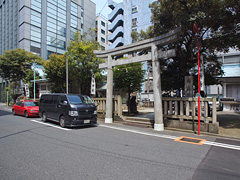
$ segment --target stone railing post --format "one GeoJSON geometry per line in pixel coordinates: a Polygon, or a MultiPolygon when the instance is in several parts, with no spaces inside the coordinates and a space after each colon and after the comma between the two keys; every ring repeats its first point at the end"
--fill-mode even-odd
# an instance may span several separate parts
{"type": "Polygon", "coordinates": [[[121,117],[122,115],[122,99],[120,95],[117,96],[118,102],[117,100],[118,106],[118,116],[121,117]]]}
{"type": "Polygon", "coordinates": [[[211,123],[216,123],[217,121],[217,116],[216,111],[217,113],[216,106],[216,97],[213,97],[212,108],[212,118],[213,122],[211,123]]]}

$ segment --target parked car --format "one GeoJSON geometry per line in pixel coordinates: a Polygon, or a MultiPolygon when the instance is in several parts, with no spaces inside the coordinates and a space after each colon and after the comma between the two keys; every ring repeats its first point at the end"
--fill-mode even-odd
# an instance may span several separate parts
{"type": "Polygon", "coordinates": [[[13,105],[12,112],[13,115],[17,115],[16,114],[20,115],[24,115],[26,118],[30,116],[39,116],[39,103],[38,101],[28,100],[22,100],[24,101],[19,101],[13,105]]]}
{"type": "Polygon", "coordinates": [[[61,128],[62,127],[70,127],[77,126],[92,125],[97,123],[97,112],[96,107],[93,101],[88,96],[84,95],[68,94],[64,94],[54,93],[52,94],[42,94],[40,98],[39,109],[39,114],[42,119],[42,121],[46,122],[48,120],[54,121],[60,123],[61,128]]]}

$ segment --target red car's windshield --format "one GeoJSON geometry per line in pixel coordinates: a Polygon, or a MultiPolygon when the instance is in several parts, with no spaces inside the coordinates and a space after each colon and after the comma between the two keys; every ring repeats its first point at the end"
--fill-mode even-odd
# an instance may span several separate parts
{"type": "Polygon", "coordinates": [[[39,102],[25,102],[25,106],[39,106],[39,102]]]}

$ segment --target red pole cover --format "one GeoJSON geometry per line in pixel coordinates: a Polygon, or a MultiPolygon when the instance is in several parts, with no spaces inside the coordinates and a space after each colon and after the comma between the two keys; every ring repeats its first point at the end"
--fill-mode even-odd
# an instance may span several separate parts
{"type": "Polygon", "coordinates": [[[198,58],[198,135],[200,135],[200,112],[201,114],[200,109],[200,61],[199,46],[199,38],[198,40],[199,36],[199,32],[198,25],[199,24],[195,23],[193,25],[193,30],[196,34],[197,32],[197,42],[198,58]]]}

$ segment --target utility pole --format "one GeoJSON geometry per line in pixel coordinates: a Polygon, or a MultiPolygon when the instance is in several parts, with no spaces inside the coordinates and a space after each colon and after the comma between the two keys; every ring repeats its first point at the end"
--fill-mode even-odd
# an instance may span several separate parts
{"type": "Polygon", "coordinates": [[[68,59],[66,55],[66,92],[68,95],[68,59]]]}

